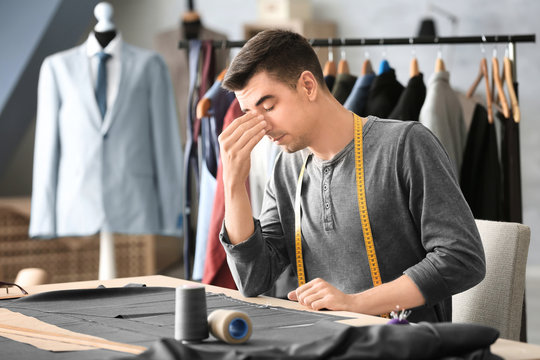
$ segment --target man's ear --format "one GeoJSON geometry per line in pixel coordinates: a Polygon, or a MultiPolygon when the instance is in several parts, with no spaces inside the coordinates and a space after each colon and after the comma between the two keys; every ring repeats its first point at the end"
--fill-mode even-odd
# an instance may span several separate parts
{"type": "Polygon", "coordinates": [[[316,99],[318,91],[318,84],[315,77],[312,72],[306,70],[300,75],[297,86],[299,90],[307,96],[310,101],[314,101],[316,99]]]}

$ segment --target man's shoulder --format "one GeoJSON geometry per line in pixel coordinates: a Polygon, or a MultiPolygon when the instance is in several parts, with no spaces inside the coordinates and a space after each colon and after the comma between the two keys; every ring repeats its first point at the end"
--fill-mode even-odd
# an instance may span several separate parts
{"type": "Polygon", "coordinates": [[[382,119],[370,115],[366,130],[366,136],[373,136],[381,140],[385,139],[390,140],[400,139],[409,135],[410,134],[414,134],[414,135],[428,131],[428,129],[420,123],[416,121],[408,121],[388,119],[382,119]]]}

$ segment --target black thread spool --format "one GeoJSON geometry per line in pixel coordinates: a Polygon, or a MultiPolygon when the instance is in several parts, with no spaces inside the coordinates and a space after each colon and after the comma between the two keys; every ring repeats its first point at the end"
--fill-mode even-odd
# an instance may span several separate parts
{"type": "Polygon", "coordinates": [[[184,286],[176,288],[175,319],[175,339],[185,343],[198,342],[208,338],[209,334],[207,318],[206,297],[205,288],[202,286],[184,286]]]}

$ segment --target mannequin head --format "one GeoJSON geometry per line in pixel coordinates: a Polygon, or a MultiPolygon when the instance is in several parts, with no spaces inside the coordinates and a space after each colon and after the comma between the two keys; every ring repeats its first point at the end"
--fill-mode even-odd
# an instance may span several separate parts
{"type": "Polygon", "coordinates": [[[115,25],[113,21],[112,21],[114,13],[113,7],[110,3],[106,2],[99,2],[94,9],[94,15],[98,22],[94,28],[94,31],[99,32],[105,32],[115,30],[115,25]]]}
{"type": "Polygon", "coordinates": [[[114,12],[113,8],[111,4],[107,2],[99,2],[94,9],[94,14],[98,22],[94,28],[94,32],[96,37],[102,48],[105,48],[116,35],[116,28],[114,23],[112,20],[114,12]]]}

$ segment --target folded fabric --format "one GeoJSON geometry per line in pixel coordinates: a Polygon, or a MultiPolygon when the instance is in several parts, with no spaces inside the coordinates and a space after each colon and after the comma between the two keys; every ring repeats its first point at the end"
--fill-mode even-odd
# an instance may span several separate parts
{"type": "Polygon", "coordinates": [[[251,339],[248,343],[240,345],[226,345],[214,339],[197,344],[185,344],[170,338],[160,339],[147,351],[135,357],[123,357],[118,359],[164,360],[183,359],[201,359],[218,360],[241,359],[443,359],[499,359],[501,358],[491,353],[489,347],[498,337],[498,330],[480,325],[444,323],[421,323],[413,325],[377,325],[361,327],[351,327],[333,322],[321,321],[308,328],[284,328],[273,333],[266,334],[265,341],[260,338],[251,339]],[[315,335],[308,341],[283,346],[277,345],[285,338],[298,340],[298,334],[306,332],[315,335]],[[332,334],[321,337],[320,334],[332,334]]]}

